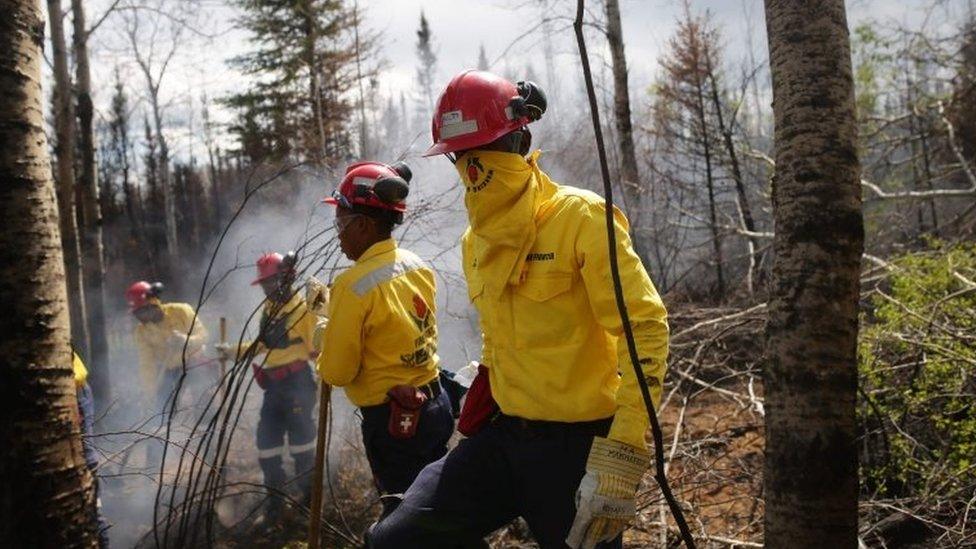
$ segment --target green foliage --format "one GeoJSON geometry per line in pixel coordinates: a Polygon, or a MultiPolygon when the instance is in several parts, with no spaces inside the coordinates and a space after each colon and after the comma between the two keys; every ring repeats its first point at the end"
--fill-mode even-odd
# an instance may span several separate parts
{"type": "Polygon", "coordinates": [[[867,489],[891,496],[916,495],[962,489],[976,482],[976,283],[976,244],[949,245],[932,242],[933,250],[905,255],[893,261],[890,275],[884,285],[878,287],[870,299],[871,311],[863,317],[859,349],[862,398],[858,408],[863,434],[862,476],[867,489]]]}
{"type": "Polygon", "coordinates": [[[863,129],[869,117],[877,115],[880,107],[880,99],[882,86],[887,86],[889,82],[884,82],[884,71],[889,68],[892,57],[888,50],[889,44],[878,34],[870,23],[862,23],[853,29],[852,42],[852,52],[857,113],[863,129]]]}
{"type": "Polygon", "coordinates": [[[348,40],[347,31],[354,22],[351,9],[339,0],[238,0],[243,14],[238,23],[250,33],[253,50],[230,61],[251,79],[249,88],[225,98],[224,102],[238,112],[238,120],[230,129],[237,137],[243,153],[253,162],[285,158],[320,162],[334,160],[343,154],[349,138],[346,128],[351,108],[344,95],[352,84],[350,69],[355,53],[348,40]]]}

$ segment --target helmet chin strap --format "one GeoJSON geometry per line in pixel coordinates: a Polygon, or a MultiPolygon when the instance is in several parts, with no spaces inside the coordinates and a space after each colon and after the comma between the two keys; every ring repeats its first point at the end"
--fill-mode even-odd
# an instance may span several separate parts
{"type": "MultiPolygon", "coordinates": [[[[532,141],[532,135],[527,125],[522,127],[507,134],[492,143],[500,145],[498,148],[476,147],[473,149],[492,150],[502,150],[505,152],[514,153],[524,157],[528,155],[531,149],[532,141]]],[[[468,151],[449,152],[444,154],[452,164],[455,164],[460,156],[468,151]]]]}

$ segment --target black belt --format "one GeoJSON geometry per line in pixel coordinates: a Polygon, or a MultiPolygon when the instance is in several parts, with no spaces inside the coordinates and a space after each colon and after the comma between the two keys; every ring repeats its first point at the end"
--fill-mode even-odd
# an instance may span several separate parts
{"type": "Polygon", "coordinates": [[[422,392],[427,396],[429,400],[433,400],[437,399],[440,395],[442,390],[439,381],[439,379],[435,377],[432,381],[425,385],[417,387],[422,392]]]}
{"type": "Polygon", "coordinates": [[[515,416],[511,416],[500,412],[491,420],[494,425],[523,433],[540,435],[564,433],[569,433],[598,436],[604,436],[608,433],[613,420],[613,416],[597,420],[577,422],[564,422],[540,420],[531,420],[515,416]]]}
{"type": "MultiPolygon", "coordinates": [[[[440,395],[442,391],[438,378],[436,378],[427,384],[417,387],[417,389],[423,393],[427,397],[429,401],[437,399],[440,395]]],[[[389,407],[389,401],[377,405],[361,407],[362,413],[384,413],[389,407]]]]}

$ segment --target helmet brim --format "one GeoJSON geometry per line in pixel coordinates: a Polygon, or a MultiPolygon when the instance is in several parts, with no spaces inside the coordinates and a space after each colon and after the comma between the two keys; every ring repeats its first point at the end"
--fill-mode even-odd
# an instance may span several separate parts
{"type": "Polygon", "coordinates": [[[259,277],[255,279],[251,282],[251,285],[254,286],[258,285],[262,282],[275,276],[279,273],[273,273],[275,274],[271,274],[264,276],[259,277]]]}

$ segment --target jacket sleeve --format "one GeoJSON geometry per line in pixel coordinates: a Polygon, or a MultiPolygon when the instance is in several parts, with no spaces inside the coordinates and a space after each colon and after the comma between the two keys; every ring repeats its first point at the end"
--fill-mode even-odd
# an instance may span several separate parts
{"type": "Polygon", "coordinates": [[[470,226],[461,237],[461,256],[463,271],[468,289],[469,300],[474,307],[478,314],[478,321],[482,344],[481,356],[478,362],[483,365],[490,368],[493,363],[491,342],[484,328],[484,319],[477,307],[476,299],[485,291],[480,279],[479,274],[473,265],[471,245],[471,231],[470,226]]]}
{"type": "Polygon", "coordinates": [[[182,330],[188,334],[188,338],[187,353],[191,354],[198,351],[206,342],[208,335],[207,329],[198,315],[194,323],[194,318],[195,312],[190,305],[180,303],[178,309],[182,317],[181,322],[182,330]]]}
{"type": "Polygon", "coordinates": [[[365,316],[365,301],[353,293],[348,286],[337,284],[333,290],[328,313],[329,320],[322,335],[322,348],[317,360],[317,370],[321,379],[326,383],[336,386],[345,386],[352,382],[359,373],[362,360],[363,333],[365,316]]]}
{"type": "MultiPolygon", "coordinates": [[[[608,250],[604,203],[588,204],[576,243],[576,254],[594,315],[603,328],[617,338],[618,371],[622,377],[617,394],[617,413],[607,437],[640,448],[645,448],[645,434],[649,421],[630,355],[615,297],[608,250]]],[[[622,288],[642,372],[647,381],[655,408],[659,406],[668,353],[669,333],[666,310],[658,293],[633,248],[628,232],[628,223],[621,211],[614,209],[617,258],[622,288]]]]}

